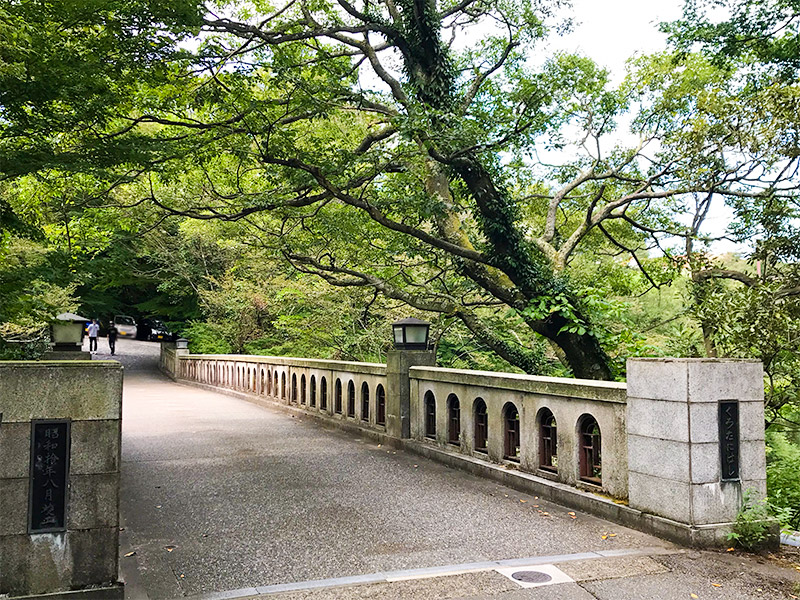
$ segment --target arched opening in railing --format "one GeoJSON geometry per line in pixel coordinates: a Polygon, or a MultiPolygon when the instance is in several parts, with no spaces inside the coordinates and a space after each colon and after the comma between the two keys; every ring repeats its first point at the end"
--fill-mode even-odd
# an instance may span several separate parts
{"type": "Polygon", "coordinates": [[[305,406],[306,402],[306,378],[305,374],[301,375],[300,388],[300,404],[305,406]]]}
{"type": "Polygon", "coordinates": [[[380,384],[376,388],[376,423],[379,425],[386,425],[386,400],[384,387],[380,384]]]}
{"type": "Polygon", "coordinates": [[[298,399],[297,379],[296,374],[292,374],[291,383],[291,402],[297,403],[298,399]]]}
{"type": "Polygon", "coordinates": [[[320,382],[320,410],[327,410],[327,379],[323,376],[320,382]]]}
{"type": "Polygon", "coordinates": [[[313,374],[310,378],[310,407],[316,407],[316,398],[317,394],[316,385],[316,379],[313,374]]]}
{"type": "Polygon", "coordinates": [[[519,413],[516,407],[512,402],[507,402],[503,409],[504,437],[504,459],[518,462],[520,458],[520,424],[519,413]]]}
{"type": "Polygon", "coordinates": [[[286,373],[284,372],[282,373],[281,374],[281,397],[286,400],[287,394],[286,377],[286,373]]]}
{"type": "Polygon", "coordinates": [[[598,424],[595,418],[589,414],[585,414],[578,420],[579,444],[579,471],[580,479],[587,482],[598,485],[602,484],[601,438],[601,432],[598,424]]]}
{"type": "Polygon", "coordinates": [[[458,397],[454,394],[450,394],[447,400],[448,422],[448,443],[456,445],[460,445],[460,434],[461,430],[460,417],[460,403],[458,397]]]}
{"type": "Polygon", "coordinates": [[[424,394],[424,433],[426,438],[435,439],[436,435],[436,411],[435,398],[433,392],[429,390],[424,394]]]}
{"type": "Polygon", "coordinates": [[[369,390],[369,386],[366,381],[362,383],[361,390],[361,419],[364,421],[369,421],[369,414],[370,410],[369,399],[370,394],[369,390]]]}
{"type": "Polygon", "coordinates": [[[335,392],[334,411],[337,415],[342,413],[342,386],[341,379],[337,378],[335,385],[335,392]]]}
{"type": "Polygon", "coordinates": [[[354,383],[351,379],[348,383],[348,389],[347,412],[347,416],[355,419],[355,388],[354,383]]]}
{"type": "Polygon", "coordinates": [[[482,398],[476,398],[474,405],[474,450],[483,453],[488,453],[488,415],[486,403],[482,398]]]}
{"type": "Polygon", "coordinates": [[[547,408],[541,408],[537,419],[539,427],[539,468],[550,471],[556,472],[558,467],[557,432],[557,425],[556,420],[552,412],[547,408]]]}

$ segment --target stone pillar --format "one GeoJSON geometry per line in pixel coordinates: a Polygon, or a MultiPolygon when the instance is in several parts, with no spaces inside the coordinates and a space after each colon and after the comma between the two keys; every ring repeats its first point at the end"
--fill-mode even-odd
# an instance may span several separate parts
{"type": "Polygon", "coordinates": [[[401,438],[409,438],[411,430],[410,423],[411,416],[410,401],[410,389],[409,368],[413,366],[435,366],[436,362],[435,350],[392,350],[388,352],[386,372],[387,376],[386,405],[386,431],[391,436],[401,438]]]}
{"type": "Polygon", "coordinates": [[[629,359],[627,365],[628,384],[627,421],[629,468],[629,503],[631,507],[656,516],[652,524],[657,530],[659,518],[669,520],[669,529],[683,532],[679,541],[693,545],[719,545],[727,543],[726,537],[741,505],[743,492],[750,488],[757,497],[766,496],[766,473],[764,433],[763,370],[760,361],[724,359],[669,359],[629,359]]]}
{"type": "Polygon", "coordinates": [[[0,595],[23,596],[64,592],[91,588],[101,598],[122,598],[122,589],[118,581],[119,497],[121,430],[122,368],[117,361],[10,362],[0,362],[0,411],[3,422],[0,428],[0,595]]]}

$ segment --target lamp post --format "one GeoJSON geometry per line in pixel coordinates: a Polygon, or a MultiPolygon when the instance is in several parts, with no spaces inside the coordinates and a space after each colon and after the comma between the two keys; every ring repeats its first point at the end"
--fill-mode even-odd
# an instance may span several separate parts
{"type": "Polygon", "coordinates": [[[393,330],[394,348],[400,350],[428,350],[429,331],[430,325],[428,322],[414,318],[406,318],[397,321],[392,324],[393,330]]]}
{"type": "Polygon", "coordinates": [[[393,323],[393,349],[387,353],[387,406],[386,423],[387,433],[392,437],[411,438],[411,413],[412,409],[411,392],[411,382],[408,369],[413,366],[435,366],[435,351],[429,348],[429,323],[415,318],[405,318],[393,323]]]}

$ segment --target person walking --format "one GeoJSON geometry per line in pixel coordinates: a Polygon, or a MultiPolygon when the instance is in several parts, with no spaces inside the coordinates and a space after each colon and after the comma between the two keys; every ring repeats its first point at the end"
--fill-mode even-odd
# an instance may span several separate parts
{"type": "Polygon", "coordinates": [[[96,319],[93,319],[89,325],[87,329],[88,334],[89,338],[90,353],[96,354],[97,350],[97,338],[99,331],[99,326],[96,319]]]}
{"type": "Polygon", "coordinates": [[[107,339],[108,339],[108,344],[110,349],[110,353],[112,356],[115,355],[115,345],[117,340],[118,332],[116,327],[112,321],[109,327],[107,339]]]}

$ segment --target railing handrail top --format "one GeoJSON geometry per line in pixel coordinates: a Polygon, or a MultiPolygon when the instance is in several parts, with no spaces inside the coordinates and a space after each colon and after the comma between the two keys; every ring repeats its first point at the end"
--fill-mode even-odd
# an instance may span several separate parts
{"type": "Polygon", "coordinates": [[[425,366],[414,366],[409,369],[411,378],[423,380],[427,379],[471,386],[517,390],[546,395],[564,396],[601,401],[627,402],[627,384],[619,382],[540,376],[516,373],[485,371],[425,366]]]}
{"type": "Polygon", "coordinates": [[[386,368],[386,363],[375,363],[351,361],[347,361],[332,359],[320,359],[280,356],[252,355],[204,354],[191,354],[181,356],[182,359],[186,359],[201,360],[201,359],[249,362],[297,362],[323,364],[331,364],[353,366],[360,366],[374,368],[386,368]]]}

